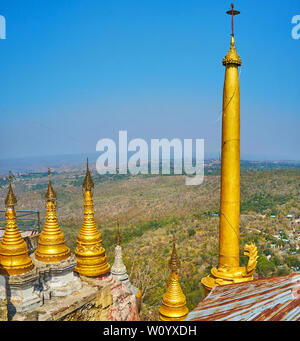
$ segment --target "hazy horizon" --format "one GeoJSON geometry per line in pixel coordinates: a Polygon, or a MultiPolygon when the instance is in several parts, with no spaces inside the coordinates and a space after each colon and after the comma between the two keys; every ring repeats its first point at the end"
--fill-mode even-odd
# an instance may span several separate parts
{"type": "MultiPolygon", "coordinates": [[[[62,167],[80,167],[85,165],[87,156],[89,159],[90,168],[94,170],[96,161],[100,154],[99,153],[78,153],[70,154],[52,155],[36,156],[16,158],[0,159],[0,175],[4,176],[10,169],[13,172],[35,172],[42,169],[46,172],[47,168],[58,169],[62,167]]],[[[284,160],[272,159],[268,160],[262,159],[254,159],[241,157],[241,162],[264,162],[269,163],[273,162],[284,163],[293,163],[297,164],[297,166],[293,165],[291,168],[298,168],[298,164],[300,160],[284,160]]],[[[205,161],[214,160],[218,160],[218,155],[208,154],[205,157],[205,161]]],[[[172,157],[170,161],[173,161],[172,157]]],[[[118,168],[118,162],[117,165],[118,168]]]]}
{"type": "MultiPolygon", "coordinates": [[[[0,161],[30,159],[61,158],[65,156],[76,157],[82,156],[83,162],[86,162],[86,157],[90,155],[91,156],[97,157],[102,154],[99,152],[88,152],[78,153],[74,153],[51,154],[39,155],[27,155],[16,157],[3,157],[2,158],[0,154],[0,161]]],[[[299,159],[285,158],[283,156],[273,157],[266,157],[262,155],[258,154],[241,154],[240,159],[246,161],[277,161],[281,162],[288,161],[300,162],[300,156],[299,159]]],[[[214,159],[218,159],[221,154],[217,153],[205,153],[205,160],[214,159]]]]}

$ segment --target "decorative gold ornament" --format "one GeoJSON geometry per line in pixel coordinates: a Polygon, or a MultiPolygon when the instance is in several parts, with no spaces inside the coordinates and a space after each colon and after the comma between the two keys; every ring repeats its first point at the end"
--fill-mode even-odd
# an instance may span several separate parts
{"type": "Polygon", "coordinates": [[[88,160],[87,162],[86,175],[83,182],[84,196],[84,219],[82,227],[77,238],[77,245],[75,251],[77,262],[77,264],[74,270],[81,275],[89,277],[95,277],[101,275],[106,274],[110,271],[110,267],[106,260],[105,251],[102,245],[102,241],[101,236],[96,227],[94,216],[93,202],[92,195],[92,190],[94,186],[88,166],[88,160]]]}
{"type": "Polygon", "coordinates": [[[17,227],[16,214],[14,207],[15,204],[16,206],[17,200],[12,190],[11,181],[12,178],[10,170],[9,175],[9,190],[5,201],[6,209],[6,226],[3,238],[0,244],[0,273],[6,275],[16,275],[25,273],[33,269],[33,263],[31,259],[28,254],[28,250],[27,245],[20,233],[17,227]]]}
{"type": "Polygon", "coordinates": [[[48,174],[49,178],[48,189],[45,197],[46,199],[46,210],[47,210],[45,223],[44,228],[39,238],[38,242],[38,246],[35,252],[35,256],[38,261],[49,263],[56,263],[66,259],[70,256],[70,250],[65,244],[64,234],[61,231],[57,220],[55,200],[56,200],[56,194],[52,186],[51,182],[51,178],[50,169],[48,169],[48,174]]]}
{"type": "Polygon", "coordinates": [[[247,281],[252,280],[257,258],[257,250],[255,244],[245,245],[244,254],[250,258],[246,267],[239,267],[239,233],[240,211],[240,93],[238,67],[241,65],[241,60],[236,51],[235,46],[233,27],[233,16],[240,13],[234,10],[232,4],[232,10],[226,13],[232,15],[232,33],[230,50],[223,60],[223,64],[226,68],[224,85],[223,98],[222,137],[221,189],[221,198],[219,236],[219,264],[218,268],[212,268],[210,275],[202,279],[201,282],[205,289],[206,296],[214,286],[247,281]]]}
{"type": "Polygon", "coordinates": [[[224,66],[229,65],[234,65],[241,66],[242,63],[240,58],[235,48],[235,40],[233,35],[231,38],[231,45],[229,50],[222,62],[224,66]]]}
{"type": "Polygon", "coordinates": [[[186,298],[182,291],[179,281],[178,270],[180,266],[180,262],[177,255],[175,241],[174,237],[173,244],[173,248],[171,258],[169,264],[171,271],[171,281],[166,292],[163,296],[162,300],[162,304],[159,310],[160,320],[165,321],[184,321],[188,313],[188,309],[186,306],[186,298]]]}

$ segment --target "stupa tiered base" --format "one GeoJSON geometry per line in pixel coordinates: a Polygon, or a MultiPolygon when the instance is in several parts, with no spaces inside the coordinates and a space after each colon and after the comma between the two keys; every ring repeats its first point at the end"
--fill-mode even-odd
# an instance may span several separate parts
{"type": "Polygon", "coordinates": [[[103,251],[98,255],[98,254],[87,256],[86,254],[82,255],[78,252],[84,248],[80,246],[79,242],[77,242],[77,247],[75,251],[76,253],[77,264],[75,268],[75,272],[76,272],[83,276],[91,277],[95,277],[107,274],[110,272],[110,268],[106,260],[105,251],[102,247],[103,251]]]}
{"type": "Polygon", "coordinates": [[[43,302],[39,295],[39,275],[36,267],[34,265],[33,269],[23,274],[16,275],[4,276],[6,280],[7,305],[8,319],[12,316],[17,312],[22,312],[34,309],[41,306],[43,302]]]}
{"type": "Polygon", "coordinates": [[[65,260],[55,263],[51,263],[41,262],[35,259],[33,259],[39,270],[41,286],[42,287],[41,294],[45,299],[49,299],[52,297],[61,297],[69,295],[81,289],[82,284],[78,275],[73,272],[74,268],[76,265],[76,260],[74,255],[72,255],[65,260]]]}

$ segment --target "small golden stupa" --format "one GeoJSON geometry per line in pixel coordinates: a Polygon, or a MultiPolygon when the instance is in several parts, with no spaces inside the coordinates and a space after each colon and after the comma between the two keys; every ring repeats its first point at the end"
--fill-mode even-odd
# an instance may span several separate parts
{"type": "Polygon", "coordinates": [[[178,274],[180,265],[180,262],[177,255],[175,241],[174,237],[173,244],[173,248],[171,258],[169,264],[170,268],[172,272],[171,277],[171,281],[167,290],[162,299],[162,304],[159,310],[160,320],[165,321],[182,321],[186,318],[189,311],[186,305],[186,298],[182,291],[178,278],[178,274]]]}
{"type": "Polygon", "coordinates": [[[94,186],[90,173],[87,160],[86,176],[83,182],[84,196],[84,219],[82,227],[77,238],[77,245],[75,251],[77,262],[77,264],[74,270],[81,275],[89,277],[94,277],[106,274],[110,271],[110,267],[106,260],[105,251],[102,245],[101,235],[97,229],[94,217],[92,190],[94,186]]]}
{"type": "Polygon", "coordinates": [[[12,189],[11,182],[12,177],[10,170],[9,175],[9,190],[5,201],[6,209],[6,226],[3,238],[0,244],[0,273],[6,275],[17,275],[25,273],[33,269],[33,263],[31,259],[28,254],[28,248],[26,243],[22,237],[17,227],[16,214],[14,206],[16,205],[17,201],[12,189]]]}
{"type": "Polygon", "coordinates": [[[52,186],[51,182],[51,178],[50,169],[48,169],[48,174],[49,178],[48,189],[45,196],[46,200],[46,210],[47,210],[45,223],[44,228],[39,238],[38,242],[38,246],[35,252],[35,256],[38,261],[49,263],[54,263],[59,262],[66,259],[70,256],[70,250],[65,244],[64,234],[61,231],[57,220],[55,200],[56,200],[56,194],[52,186]]]}

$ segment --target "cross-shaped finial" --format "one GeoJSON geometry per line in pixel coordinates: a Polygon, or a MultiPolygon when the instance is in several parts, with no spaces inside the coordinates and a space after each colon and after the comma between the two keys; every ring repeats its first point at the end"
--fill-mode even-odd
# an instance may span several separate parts
{"type": "Polygon", "coordinates": [[[233,20],[234,15],[236,15],[240,14],[240,12],[236,10],[234,10],[234,5],[235,4],[231,3],[231,10],[227,11],[226,13],[232,16],[232,23],[231,21],[232,27],[232,37],[234,37],[234,18],[233,20]]]}
{"type": "Polygon", "coordinates": [[[10,169],[9,171],[9,183],[11,183],[12,177],[12,173],[10,169]]]}
{"type": "Polygon", "coordinates": [[[48,168],[48,172],[49,182],[51,179],[51,175],[50,168],[48,168]]]}

